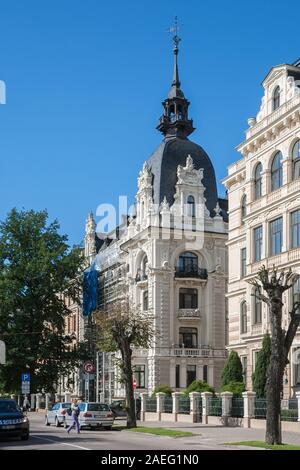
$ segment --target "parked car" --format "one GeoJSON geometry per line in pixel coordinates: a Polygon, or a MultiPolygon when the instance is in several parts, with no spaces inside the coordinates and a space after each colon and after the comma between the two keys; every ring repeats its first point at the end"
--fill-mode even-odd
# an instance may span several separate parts
{"type": "MultiPolygon", "coordinates": [[[[100,428],[111,429],[114,422],[114,415],[107,404],[100,403],[94,402],[83,402],[78,404],[80,412],[78,418],[81,429],[86,427],[93,428],[100,428]]],[[[67,413],[65,416],[64,426],[67,427],[71,424],[73,420],[72,415],[67,413]]]]}
{"type": "Polygon", "coordinates": [[[19,437],[23,440],[28,440],[29,436],[29,421],[27,417],[24,413],[22,409],[18,406],[15,400],[0,398],[0,437],[19,437]]]}
{"type": "Polygon", "coordinates": [[[54,404],[51,409],[46,411],[45,420],[45,425],[49,426],[53,424],[57,427],[61,426],[64,422],[67,411],[71,406],[71,402],[59,402],[55,404],[54,404]]]}

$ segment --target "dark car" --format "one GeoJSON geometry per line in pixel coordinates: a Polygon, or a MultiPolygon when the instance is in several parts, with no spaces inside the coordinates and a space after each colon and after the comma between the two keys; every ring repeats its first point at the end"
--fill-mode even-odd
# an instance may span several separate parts
{"type": "Polygon", "coordinates": [[[8,399],[0,399],[0,437],[19,437],[23,440],[28,440],[29,436],[29,420],[14,400],[8,399]]]}
{"type": "MultiPolygon", "coordinates": [[[[116,418],[126,418],[127,416],[126,405],[126,401],[124,400],[114,400],[109,406],[115,417],[116,418]]],[[[139,397],[137,397],[136,400],[136,415],[137,419],[140,419],[141,401],[139,397]]]]}

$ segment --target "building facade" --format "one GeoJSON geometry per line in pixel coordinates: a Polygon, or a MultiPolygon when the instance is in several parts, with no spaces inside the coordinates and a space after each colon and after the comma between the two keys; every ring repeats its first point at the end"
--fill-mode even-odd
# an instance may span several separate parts
{"type": "MultiPolygon", "coordinates": [[[[295,272],[300,273],[300,104],[300,60],[291,65],[285,64],[272,68],[262,83],[264,93],[257,117],[248,119],[249,128],[246,132],[246,139],[237,147],[243,158],[230,166],[225,182],[228,192],[229,214],[229,234],[228,247],[229,267],[228,290],[228,323],[229,349],[237,350],[242,360],[248,391],[252,388],[252,373],[255,369],[256,356],[261,347],[262,336],[270,330],[267,305],[256,300],[254,289],[247,281],[255,276],[263,263],[268,269],[274,265],[280,268],[291,268],[295,272]]],[[[284,379],[284,395],[291,396],[300,384],[300,370],[297,351],[300,346],[300,334],[298,333],[293,345],[290,356],[290,364],[286,369],[284,379]]],[[[299,281],[293,290],[287,291],[284,296],[284,306],[283,325],[287,326],[290,306],[300,291],[299,281]]]]}
{"type": "MultiPolygon", "coordinates": [[[[188,137],[194,131],[193,122],[189,116],[189,102],[185,97],[180,85],[177,60],[178,56],[178,37],[174,37],[174,69],[172,85],[167,97],[163,102],[163,112],[157,128],[163,135],[163,140],[158,148],[143,165],[138,177],[138,187],[136,195],[135,213],[124,219],[124,224],[100,241],[96,233],[95,225],[90,215],[86,228],[86,257],[91,260],[96,259],[99,272],[99,305],[109,305],[119,282],[127,282],[130,299],[147,315],[151,315],[157,334],[149,351],[137,349],[133,352],[134,371],[138,392],[151,391],[158,385],[168,384],[175,390],[183,390],[195,379],[204,380],[218,389],[221,371],[226,357],[225,340],[227,262],[226,257],[227,225],[227,201],[218,197],[214,168],[208,156],[201,146],[191,141],[188,137]]],[[[111,389],[109,397],[122,396],[122,387],[118,382],[116,372],[109,363],[101,353],[98,357],[98,398],[105,381],[111,389]]]]}

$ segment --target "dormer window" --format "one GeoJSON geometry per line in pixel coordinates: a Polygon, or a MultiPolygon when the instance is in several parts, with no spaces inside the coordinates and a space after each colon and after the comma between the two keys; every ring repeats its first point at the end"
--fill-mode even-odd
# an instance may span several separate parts
{"type": "Polygon", "coordinates": [[[190,217],[195,217],[195,201],[194,196],[190,195],[187,199],[187,215],[190,217]]]}
{"type": "Polygon", "coordinates": [[[274,111],[280,107],[280,88],[281,87],[277,86],[274,91],[273,96],[273,111],[274,111]]]}

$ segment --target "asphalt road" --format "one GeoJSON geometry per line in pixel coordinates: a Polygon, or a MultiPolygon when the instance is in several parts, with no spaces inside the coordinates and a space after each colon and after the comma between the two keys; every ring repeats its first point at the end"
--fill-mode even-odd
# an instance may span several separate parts
{"type": "MultiPolygon", "coordinates": [[[[82,430],[79,435],[73,431],[68,435],[63,427],[57,428],[54,426],[47,427],[44,423],[44,413],[29,413],[28,416],[30,420],[30,439],[27,441],[21,441],[14,439],[8,439],[4,441],[0,441],[0,450],[89,450],[141,450],[145,451],[150,450],[205,450],[228,449],[228,447],[207,440],[202,434],[190,437],[180,438],[174,438],[138,433],[134,433],[124,430],[118,430],[117,427],[111,431],[102,430],[82,430]]],[[[119,425],[125,424],[123,420],[117,420],[114,424],[119,425]]]]}

